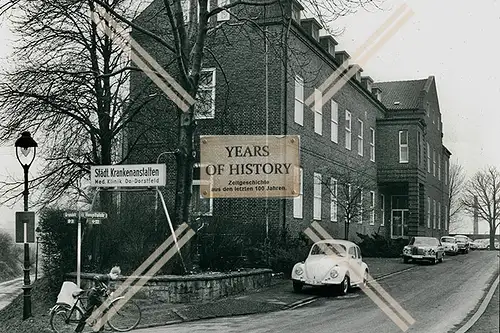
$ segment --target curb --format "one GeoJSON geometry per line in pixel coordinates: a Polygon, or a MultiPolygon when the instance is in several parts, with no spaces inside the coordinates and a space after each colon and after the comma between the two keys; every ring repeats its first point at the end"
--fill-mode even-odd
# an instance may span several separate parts
{"type": "MultiPolygon", "coordinates": [[[[150,328],[152,327],[165,326],[187,322],[190,322],[208,319],[221,318],[227,318],[241,316],[245,316],[253,314],[262,313],[274,312],[286,310],[292,310],[311,303],[322,296],[317,295],[315,296],[311,296],[301,300],[285,305],[279,310],[266,311],[254,313],[243,314],[212,316],[201,317],[193,318],[189,318],[181,314],[175,309],[170,310],[175,314],[182,319],[178,320],[174,320],[162,323],[154,323],[143,325],[138,324],[137,329],[150,328]]],[[[380,280],[395,275],[405,272],[414,268],[417,265],[413,265],[413,266],[397,271],[381,275],[371,281],[380,280]]]]}

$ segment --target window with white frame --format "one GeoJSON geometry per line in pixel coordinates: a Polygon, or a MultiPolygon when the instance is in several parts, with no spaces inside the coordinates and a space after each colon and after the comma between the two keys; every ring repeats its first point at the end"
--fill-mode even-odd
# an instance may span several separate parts
{"type": "MultiPolygon", "coordinates": [[[[200,6],[198,1],[196,1],[197,11],[197,17],[199,17],[200,13],[200,6]]],[[[210,5],[211,1],[209,0],[207,2],[207,12],[210,12],[210,5]]]]}
{"type": "Polygon", "coordinates": [[[321,220],[321,210],[322,196],[321,192],[322,188],[322,178],[321,174],[317,173],[314,173],[314,190],[313,211],[313,219],[316,220],[321,220]]]}
{"type": "Polygon", "coordinates": [[[345,148],[349,150],[351,150],[351,114],[347,109],[345,112],[345,148]]]}
{"type": "Polygon", "coordinates": [[[209,69],[204,69],[200,72],[199,87],[196,96],[196,101],[194,113],[194,119],[213,119],[215,115],[216,72],[216,68],[207,68],[209,69]]]}
{"type": "Polygon", "coordinates": [[[431,200],[429,196],[427,199],[427,227],[430,228],[431,228],[431,200]]]}
{"type": "Polygon", "coordinates": [[[338,111],[338,104],[333,100],[331,100],[331,141],[335,143],[338,143],[338,120],[339,116],[338,111]]]}
{"type": "Polygon", "coordinates": [[[315,88],[314,93],[314,101],[315,99],[314,106],[314,129],[316,134],[322,135],[322,94],[320,90],[315,88]]]}
{"type": "Polygon", "coordinates": [[[193,167],[192,193],[191,202],[192,211],[194,216],[212,216],[213,210],[213,198],[205,198],[201,195],[200,188],[201,184],[200,175],[200,164],[196,163],[193,167]]]}
{"type": "Polygon", "coordinates": [[[436,174],[436,151],[437,150],[433,149],[433,175],[435,178],[436,174]]]}
{"type": "Polygon", "coordinates": [[[184,18],[184,22],[187,23],[191,20],[191,0],[181,0],[181,6],[184,18]]]}
{"type": "Polygon", "coordinates": [[[358,193],[357,203],[358,205],[358,223],[361,224],[363,223],[363,192],[362,188],[359,188],[357,189],[358,193]]]}
{"type": "Polygon", "coordinates": [[[438,166],[438,180],[441,180],[441,155],[438,151],[438,156],[437,154],[438,160],[437,162],[438,166]]]}
{"type": "Polygon", "coordinates": [[[422,164],[422,156],[421,139],[421,135],[420,131],[417,131],[417,150],[418,166],[420,167],[422,164]]]}
{"type": "Polygon", "coordinates": [[[431,171],[431,157],[430,146],[428,142],[427,143],[427,170],[429,174],[431,171]]]}
{"type": "Polygon", "coordinates": [[[436,212],[437,208],[436,210],[436,201],[437,200],[433,199],[433,229],[436,229],[436,214],[437,216],[436,212]]]}
{"type": "Polygon", "coordinates": [[[338,220],[338,204],[337,200],[338,194],[338,183],[336,179],[332,178],[330,180],[331,204],[330,210],[331,214],[331,221],[333,222],[337,222],[338,220]]]}
{"type": "Polygon", "coordinates": [[[379,225],[384,226],[385,224],[385,198],[384,194],[380,194],[379,198],[380,202],[381,218],[381,224],[379,225]]]}
{"type": "Polygon", "coordinates": [[[399,163],[408,163],[409,159],[408,136],[408,131],[406,130],[403,130],[399,131],[399,163]]]}
{"type": "Polygon", "coordinates": [[[370,127],[370,161],[376,162],[375,161],[375,129],[374,129],[370,127]]]}
{"type": "Polygon", "coordinates": [[[441,204],[442,203],[438,202],[438,208],[437,206],[438,212],[437,214],[438,218],[438,230],[441,230],[441,204]]]}
{"type": "Polygon", "coordinates": [[[375,223],[375,193],[374,191],[370,191],[370,225],[374,225],[375,223]]]}
{"type": "Polygon", "coordinates": [[[304,82],[302,77],[296,75],[295,80],[295,98],[294,119],[295,123],[299,124],[299,125],[303,126],[304,110],[304,82]]]}
{"type": "Polygon", "coordinates": [[[364,129],[363,121],[359,119],[358,120],[358,142],[357,146],[358,150],[358,155],[363,156],[364,138],[364,133],[363,135],[364,129]]]}
{"type": "MultiPolygon", "coordinates": [[[[217,14],[217,21],[226,21],[230,19],[230,15],[229,10],[223,10],[217,14]]],[[[217,5],[218,7],[222,7],[230,4],[230,0],[217,0],[217,5]]]]}
{"type": "Polygon", "coordinates": [[[294,218],[303,218],[303,168],[300,168],[299,175],[300,173],[300,192],[299,196],[295,197],[293,203],[293,214],[294,218]]]}

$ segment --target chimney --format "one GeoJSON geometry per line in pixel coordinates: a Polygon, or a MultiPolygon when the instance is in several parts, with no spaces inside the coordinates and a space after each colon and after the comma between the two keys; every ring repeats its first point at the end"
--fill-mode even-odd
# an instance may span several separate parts
{"type": "Polygon", "coordinates": [[[362,76],[361,79],[361,83],[364,88],[371,93],[372,91],[372,85],[374,81],[373,80],[370,76],[362,76]]]}
{"type": "Polygon", "coordinates": [[[338,51],[336,52],[335,53],[335,58],[338,64],[341,65],[345,62],[346,62],[346,67],[348,66],[349,58],[350,60],[350,55],[345,51],[338,51]]]}
{"type": "Polygon", "coordinates": [[[381,101],[381,93],[382,93],[381,89],[376,87],[372,87],[372,93],[376,98],[379,101],[381,101]]]}
{"type": "Polygon", "coordinates": [[[354,75],[355,80],[361,83],[361,74],[363,71],[363,69],[357,64],[353,64],[348,67],[349,69],[350,70],[354,68],[356,71],[354,75]]]}
{"type": "Polygon", "coordinates": [[[301,26],[306,32],[308,35],[312,36],[315,40],[319,42],[319,31],[322,27],[318,21],[314,18],[307,18],[309,19],[304,19],[300,20],[301,26]]]}
{"type": "Polygon", "coordinates": [[[330,54],[335,57],[335,46],[339,44],[338,43],[331,35],[327,35],[325,36],[321,36],[319,39],[321,46],[322,44],[323,49],[327,51],[330,54]]]}

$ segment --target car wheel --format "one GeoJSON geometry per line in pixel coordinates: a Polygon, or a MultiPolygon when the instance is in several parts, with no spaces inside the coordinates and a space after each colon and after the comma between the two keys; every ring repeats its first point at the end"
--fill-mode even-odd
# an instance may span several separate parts
{"type": "Polygon", "coordinates": [[[338,285],[338,294],[341,296],[346,295],[348,292],[350,285],[350,279],[348,275],[345,275],[345,276],[340,285],[338,285]]]}
{"type": "Polygon", "coordinates": [[[407,257],[403,257],[404,264],[405,263],[409,263],[409,260],[411,260],[407,257]]]}
{"type": "Polygon", "coordinates": [[[439,263],[442,263],[444,259],[444,255],[443,254],[439,260],[438,259],[439,263]]]}
{"type": "Polygon", "coordinates": [[[362,288],[366,288],[367,287],[368,279],[368,270],[365,270],[364,272],[362,285],[361,286],[362,288]]]}
{"type": "Polygon", "coordinates": [[[301,292],[303,287],[303,283],[298,281],[293,281],[293,288],[294,292],[299,293],[297,292],[301,292]]]}
{"type": "Polygon", "coordinates": [[[431,260],[431,264],[435,265],[437,262],[437,253],[435,258],[434,256],[433,260],[432,258],[431,260]]]}

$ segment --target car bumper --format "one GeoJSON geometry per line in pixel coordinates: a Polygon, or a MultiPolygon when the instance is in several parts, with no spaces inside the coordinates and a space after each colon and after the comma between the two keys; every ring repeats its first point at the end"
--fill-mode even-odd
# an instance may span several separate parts
{"type": "Polygon", "coordinates": [[[338,276],[338,277],[334,279],[332,278],[326,278],[322,280],[318,280],[305,278],[301,277],[302,278],[295,278],[291,280],[302,283],[305,285],[314,286],[322,286],[335,285],[339,285],[341,284],[343,280],[343,275],[342,277],[338,276]]]}
{"type": "Polygon", "coordinates": [[[436,256],[435,254],[431,255],[430,254],[426,255],[419,255],[405,254],[402,256],[413,260],[428,260],[436,258],[436,256]]]}

